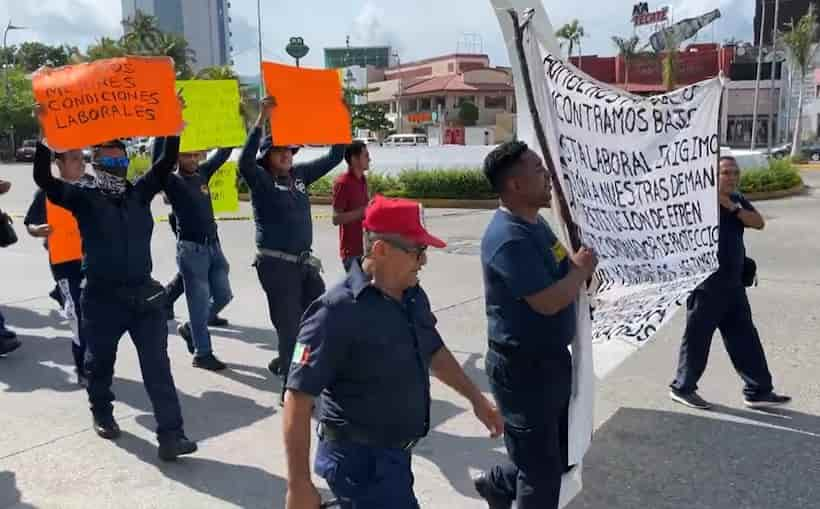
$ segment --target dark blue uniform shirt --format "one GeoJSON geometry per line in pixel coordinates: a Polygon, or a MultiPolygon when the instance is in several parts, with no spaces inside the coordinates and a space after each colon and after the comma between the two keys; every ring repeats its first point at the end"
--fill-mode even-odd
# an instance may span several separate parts
{"type": "Polygon", "coordinates": [[[322,397],[319,420],[324,423],[345,427],[379,442],[392,443],[414,440],[426,435],[429,430],[430,386],[429,373],[432,357],[443,346],[427,296],[420,287],[409,289],[400,303],[373,287],[358,263],[354,263],[345,280],[329,290],[312,304],[306,312],[301,325],[286,388],[322,397]]]}
{"type": "MultiPolygon", "coordinates": [[[[738,217],[721,206],[719,210],[719,236],[718,257],[719,269],[702,284],[706,287],[713,288],[732,288],[743,287],[742,277],[744,262],[746,255],[744,240],[745,225],[738,217]]],[[[734,193],[730,196],[732,201],[739,204],[746,210],[755,211],[755,209],[749,201],[739,193],[734,193]]]]}
{"type": "Polygon", "coordinates": [[[150,246],[154,222],[150,207],[153,197],[161,191],[169,174],[176,163],[179,146],[179,138],[169,138],[164,155],[146,174],[136,180],[134,184],[128,183],[125,192],[117,197],[107,195],[97,189],[67,183],[53,177],[51,173],[51,152],[44,145],[38,144],[34,166],[34,180],[52,202],[72,212],[77,219],[83,241],[84,261],[84,271],[89,282],[117,286],[129,286],[142,284],[151,278],[152,264],[150,246]]]}
{"type": "Polygon", "coordinates": [[[574,337],[576,328],[575,305],[571,305],[554,315],[546,316],[533,310],[524,298],[542,291],[567,276],[570,268],[569,256],[546,222],[542,220],[535,224],[531,224],[499,208],[488,226],[481,243],[481,259],[484,282],[489,341],[505,350],[533,354],[539,356],[566,355],[568,346],[574,337]]]}
{"type": "Polygon", "coordinates": [[[288,178],[276,179],[257,162],[256,156],[261,140],[261,129],[256,128],[248,136],[239,161],[239,170],[250,190],[256,230],[256,243],[259,248],[281,251],[294,255],[299,255],[311,249],[313,239],[311,210],[307,187],[339,165],[344,155],[345,145],[334,145],[326,156],[313,161],[294,165],[288,178]]]}
{"type": "MultiPolygon", "coordinates": [[[[164,190],[172,206],[176,225],[176,233],[180,239],[201,243],[208,239],[214,239],[218,233],[208,184],[211,178],[227,160],[231,156],[232,148],[218,150],[211,158],[199,165],[197,173],[189,176],[180,172],[170,173],[164,190]]],[[[165,148],[166,138],[157,138],[154,143],[153,158],[154,163],[158,162],[165,148]]]]}

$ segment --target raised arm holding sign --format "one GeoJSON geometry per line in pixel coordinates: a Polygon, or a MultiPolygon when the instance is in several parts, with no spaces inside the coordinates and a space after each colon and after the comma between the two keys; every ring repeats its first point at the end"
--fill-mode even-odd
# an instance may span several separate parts
{"type": "Polygon", "coordinates": [[[56,68],[44,68],[36,72],[33,78],[33,89],[36,101],[44,113],[42,124],[44,133],[51,147],[60,150],[80,148],[101,143],[111,139],[141,136],[168,136],[179,132],[183,120],[174,85],[175,75],[172,59],[165,57],[124,57],[56,68]]]}

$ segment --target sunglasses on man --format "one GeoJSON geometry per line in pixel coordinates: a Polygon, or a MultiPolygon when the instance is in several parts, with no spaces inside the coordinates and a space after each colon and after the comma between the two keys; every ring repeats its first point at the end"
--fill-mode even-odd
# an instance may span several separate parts
{"type": "Polygon", "coordinates": [[[406,253],[411,254],[415,254],[417,260],[421,260],[422,256],[426,253],[428,246],[422,246],[412,245],[390,238],[384,238],[383,240],[392,246],[406,253]]]}

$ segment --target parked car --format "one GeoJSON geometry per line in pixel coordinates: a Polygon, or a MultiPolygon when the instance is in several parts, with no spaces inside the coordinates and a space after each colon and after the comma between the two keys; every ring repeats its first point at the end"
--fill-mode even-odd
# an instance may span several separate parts
{"type": "Polygon", "coordinates": [[[371,137],[359,137],[354,139],[354,141],[358,141],[364,143],[368,145],[378,145],[379,143],[379,139],[373,136],[369,136],[371,137]]]}
{"type": "Polygon", "coordinates": [[[771,157],[777,159],[782,159],[786,158],[790,156],[792,144],[788,142],[787,144],[780,146],[772,148],[771,157]]]}
{"type": "Polygon", "coordinates": [[[416,134],[395,134],[389,136],[384,142],[384,146],[428,146],[428,138],[426,135],[416,134]]]}
{"type": "Polygon", "coordinates": [[[820,144],[811,145],[803,146],[801,151],[804,158],[813,162],[820,162],[820,144]]]}
{"type": "Polygon", "coordinates": [[[19,162],[32,162],[34,159],[36,149],[37,141],[29,139],[30,140],[24,140],[21,146],[16,150],[15,155],[15,160],[19,162]]]}

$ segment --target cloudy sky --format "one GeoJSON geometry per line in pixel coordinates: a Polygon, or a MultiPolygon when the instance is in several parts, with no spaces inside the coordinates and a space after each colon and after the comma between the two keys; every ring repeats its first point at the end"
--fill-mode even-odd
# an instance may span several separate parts
{"type": "MultiPolygon", "coordinates": [[[[457,51],[482,50],[490,55],[493,64],[506,65],[508,61],[495,17],[488,0],[262,0],[264,56],[267,60],[291,62],[283,49],[291,36],[301,35],[311,50],[303,65],[318,67],[323,66],[322,47],[343,46],[348,34],[352,45],[387,44],[395,48],[404,62],[457,51]],[[480,39],[466,34],[480,34],[480,39]]],[[[34,39],[49,43],[66,43],[83,48],[103,35],[121,36],[121,0],[43,0],[37,1],[5,0],[0,3],[0,22],[5,24],[9,18],[15,24],[28,26],[28,31],[9,32],[9,44],[34,39]]],[[[584,53],[614,54],[610,35],[627,35],[631,33],[630,19],[633,0],[545,0],[544,4],[555,27],[578,17],[589,36],[583,40],[584,53]]],[[[724,17],[698,35],[700,41],[724,40],[733,37],[750,42],[753,36],[754,1],[746,0],[671,0],[665,3],[650,1],[650,9],[667,4],[676,20],[700,14],[719,7],[724,17]]],[[[234,59],[241,74],[251,74],[257,67],[257,0],[231,0],[234,59]]]]}

